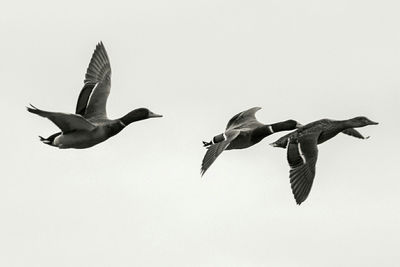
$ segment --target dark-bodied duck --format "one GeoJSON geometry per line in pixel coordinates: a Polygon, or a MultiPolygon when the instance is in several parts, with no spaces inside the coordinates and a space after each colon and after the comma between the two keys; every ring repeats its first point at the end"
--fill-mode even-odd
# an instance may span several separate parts
{"type": "Polygon", "coordinates": [[[111,84],[111,69],[109,59],[104,46],[101,41],[97,46],[93,54],[85,76],[83,89],[82,89],[78,98],[76,109],[76,114],[44,111],[32,106],[27,108],[28,111],[51,120],[61,131],[52,135],[47,138],[40,137],[41,141],[46,144],[60,148],[75,148],[79,149],[91,147],[108,139],[118,133],[128,125],[133,122],[162,116],[154,113],[145,108],[136,109],[121,118],[113,120],[108,119],[106,112],[106,103],[110,92],[111,84]]]}
{"type": "Polygon", "coordinates": [[[282,137],[270,145],[287,149],[287,158],[290,168],[290,181],[293,194],[297,204],[300,205],[308,196],[310,192],[315,175],[315,170],[318,154],[318,150],[317,145],[322,143],[332,138],[338,134],[343,133],[361,139],[366,139],[369,137],[363,137],[355,128],[379,124],[374,122],[365,117],[357,117],[347,120],[337,120],[323,119],[308,124],[282,137]]]}
{"type": "Polygon", "coordinates": [[[203,142],[204,146],[207,147],[207,151],[203,159],[201,169],[201,175],[203,175],[220,154],[225,150],[242,149],[250,147],[258,143],[266,137],[276,132],[291,130],[295,129],[301,125],[297,122],[293,120],[289,120],[272,124],[265,124],[261,123],[255,118],[255,113],[262,108],[259,107],[255,107],[239,113],[230,119],[227,125],[224,133],[216,136],[209,142],[203,142]]]}

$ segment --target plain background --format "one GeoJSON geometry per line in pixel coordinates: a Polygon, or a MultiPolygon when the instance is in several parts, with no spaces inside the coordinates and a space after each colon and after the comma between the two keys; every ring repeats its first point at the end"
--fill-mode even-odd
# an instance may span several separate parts
{"type": "Polygon", "coordinates": [[[0,266],[343,266],[399,266],[400,180],[398,175],[400,80],[400,5],[398,1],[233,1],[221,0],[199,1],[38,1],[7,1],[0,10],[1,135],[0,222],[0,266]],[[200,164],[205,151],[200,142],[222,132],[228,120],[237,113],[254,106],[264,107],[257,115],[260,122],[271,123],[291,118],[306,123],[322,118],[343,119],[364,115],[381,124],[359,129],[371,139],[359,140],[342,134],[320,146],[316,178],[309,198],[300,206],[296,205],[290,189],[285,150],[268,146],[281,135],[276,133],[248,150],[223,152],[204,177],[200,178],[200,164]],[[87,150],[60,150],[39,143],[37,135],[47,136],[58,130],[53,123],[24,111],[28,102],[47,110],[73,112],[91,54],[100,39],[104,42],[112,64],[112,89],[108,104],[108,113],[111,118],[120,117],[135,107],[147,107],[165,117],[136,123],[106,142],[87,150]]]}

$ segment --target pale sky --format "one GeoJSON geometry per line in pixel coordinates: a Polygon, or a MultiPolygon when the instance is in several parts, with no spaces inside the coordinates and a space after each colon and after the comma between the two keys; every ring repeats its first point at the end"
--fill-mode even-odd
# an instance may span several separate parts
{"type": "Polygon", "coordinates": [[[3,96],[0,100],[3,123],[1,134],[2,150],[2,174],[0,180],[0,266],[18,267],[187,266],[261,266],[297,267],[344,266],[399,266],[400,178],[398,173],[400,84],[400,3],[396,1],[361,1],[350,0],[328,1],[232,1],[225,0],[191,1],[178,0],[162,1],[38,1],[4,2],[0,11],[1,60],[0,69],[3,96]],[[285,150],[268,146],[282,134],[272,135],[250,149],[224,152],[201,179],[200,164],[205,151],[201,143],[222,132],[228,120],[236,113],[255,106],[263,107],[257,115],[260,122],[271,123],[293,118],[304,124],[321,118],[342,119],[363,115],[381,124],[359,129],[362,134],[372,136],[367,141],[341,135],[320,146],[316,177],[309,198],[300,206],[296,206],[289,184],[289,171],[285,150]],[[36,135],[49,136],[58,130],[51,122],[27,112],[25,106],[31,103],[45,110],[73,112],[95,44],[104,41],[112,66],[112,87],[107,109],[110,118],[120,117],[134,108],[147,107],[165,117],[136,123],[108,141],[86,150],[60,150],[40,143],[36,135]]]}

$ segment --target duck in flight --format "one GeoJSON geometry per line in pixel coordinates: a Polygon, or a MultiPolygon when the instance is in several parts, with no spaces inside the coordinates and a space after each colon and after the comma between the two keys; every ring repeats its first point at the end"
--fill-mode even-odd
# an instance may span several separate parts
{"type": "Polygon", "coordinates": [[[43,143],[63,149],[68,148],[75,148],[77,149],[88,148],[100,143],[117,134],[128,125],[133,122],[151,118],[162,117],[162,115],[155,114],[146,108],[139,108],[132,111],[120,118],[112,120],[107,118],[106,107],[107,99],[109,95],[111,86],[111,68],[109,59],[103,43],[101,41],[96,47],[86,72],[83,87],[78,98],[75,114],[44,111],[33,106],[27,107],[28,111],[51,120],[61,131],[46,138],[39,136],[43,143]]]}
{"type": "Polygon", "coordinates": [[[374,122],[365,117],[357,117],[347,120],[336,120],[324,119],[313,122],[301,127],[295,131],[282,137],[270,145],[287,149],[287,158],[290,168],[290,180],[292,192],[297,204],[299,205],[306,200],[310,192],[315,175],[315,170],[318,154],[318,149],[317,145],[322,143],[332,138],[338,134],[343,133],[361,139],[366,139],[370,137],[364,137],[356,130],[353,128],[379,124],[374,122]]]}
{"type": "Polygon", "coordinates": [[[209,142],[203,142],[203,145],[208,149],[203,159],[201,167],[201,175],[203,175],[220,154],[225,150],[242,149],[250,147],[258,143],[266,137],[276,132],[291,130],[295,129],[301,126],[299,123],[293,120],[288,120],[272,124],[264,124],[258,121],[255,116],[256,112],[262,108],[259,107],[255,107],[239,113],[230,119],[226,127],[225,132],[216,136],[209,142]]]}

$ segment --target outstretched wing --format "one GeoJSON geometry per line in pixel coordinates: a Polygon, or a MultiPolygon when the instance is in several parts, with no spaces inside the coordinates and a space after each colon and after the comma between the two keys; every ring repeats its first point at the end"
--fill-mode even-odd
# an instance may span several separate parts
{"type": "Polygon", "coordinates": [[[368,139],[369,137],[370,136],[364,137],[363,135],[353,128],[350,128],[343,130],[342,133],[361,139],[368,139]]]}
{"type": "Polygon", "coordinates": [[[76,107],[76,109],[75,113],[80,115],[84,116],[86,111],[90,96],[92,95],[94,87],[97,85],[92,83],[86,82],[79,95],[76,107]]]}
{"type": "Polygon", "coordinates": [[[86,73],[83,87],[78,98],[76,109],[76,114],[80,114],[86,118],[107,118],[106,109],[106,105],[111,86],[111,68],[109,59],[103,43],[101,42],[97,45],[93,54],[86,73]]]}
{"type": "Polygon", "coordinates": [[[262,108],[258,107],[254,107],[252,108],[247,110],[239,113],[230,119],[226,127],[226,130],[237,128],[243,128],[250,125],[255,123],[258,124],[262,124],[256,119],[255,114],[256,112],[262,108]]]}
{"type": "Polygon", "coordinates": [[[27,110],[30,112],[49,119],[64,133],[79,130],[91,131],[97,127],[80,115],[63,113],[55,112],[50,112],[41,110],[31,105],[31,107],[27,107],[27,110]]]}
{"type": "Polygon", "coordinates": [[[300,205],[304,201],[305,201],[309,194],[312,186],[315,175],[315,168],[317,160],[318,154],[317,142],[318,138],[318,134],[308,134],[299,137],[297,141],[293,141],[289,140],[287,151],[287,159],[290,166],[290,181],[292,190],[296,203],[300,205]]]}
{"type": "Polygon", "coordinates": [[[207,147],[207,151],[203,159],[201,169],[201,175],[203,176],[204,174],[207,170],[221,153],[227,148],[231,141],[235,139],[239,134],[241,132],[234,130],[227,132],[225,134],[226,137],[225,140],[207,147]]]}

